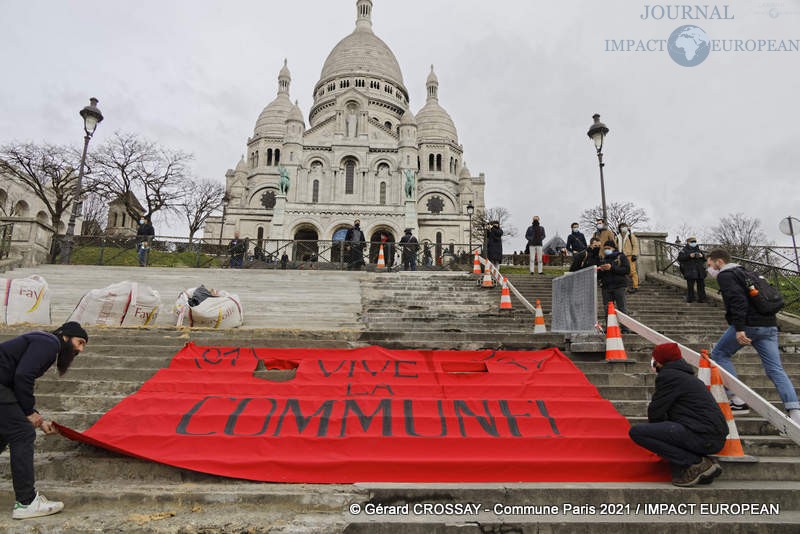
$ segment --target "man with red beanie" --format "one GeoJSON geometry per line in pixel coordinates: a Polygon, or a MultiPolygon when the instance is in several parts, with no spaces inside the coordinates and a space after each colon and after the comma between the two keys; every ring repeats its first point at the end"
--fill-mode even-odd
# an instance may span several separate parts
{"type": "Polygon", "coordinates": [[[677,486],[688,487],[701,483],[709,483],[722,472],[721,467],[707,455],[719,452],[724,446],[728,430],[725,418],[717,403],[703,382],[695,376],[693,367],[684,360],[676,342],[656,346],[653,351],[651,364],[657,373],[654,393],[648,408],[648,423],[639,424],[632,427],[628,433],[634,442],[668,460],[671,464],[673,477],[672,483],[677,486]]]}

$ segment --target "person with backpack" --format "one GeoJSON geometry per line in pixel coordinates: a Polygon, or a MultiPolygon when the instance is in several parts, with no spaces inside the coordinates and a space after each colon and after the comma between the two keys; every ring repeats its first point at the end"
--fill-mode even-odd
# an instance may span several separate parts
{"type": "MultiPolygon", "coordinates": [[[[800,424],[800,404],[794,387],[782,365],[778,342],[778,332],[776,314],[783,304],[781,294],[761,277],[732,262],[730,254],[725,249],[715,249],[710,252],[707,260],[708,274],[717,280],[724,302],[728,327],[712,350],[711,358],[732,375],[737,376],[731,357],[743,346],[752,345],[758,353],[767,376],[774,384],[789,416],[795,422],[800,424]]],[[[749,407],[742,399],[729,393],[732,412],[742,414],[749,413],[749,407]]]]}

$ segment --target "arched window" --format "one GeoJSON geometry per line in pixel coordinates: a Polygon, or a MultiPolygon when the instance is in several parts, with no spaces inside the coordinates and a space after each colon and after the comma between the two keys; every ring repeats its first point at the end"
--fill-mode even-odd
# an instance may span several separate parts
{"type": "Polygon", "coordinates": [[[354,190],[355,164],[354,160],[348,160],[345,164],[345,194],[353,194],[354,190]]]}
{"type": "Polygon", "coordinates": [[[390,130],[392,129],[392,123],[388,121],[387,120],[384,124],[385,127],[390,130]]]}
{"type": "Polygon", "coordinates": [[[319,180],[314,180],[312,186],[312,202],[314,203],[318,203],[319,201],[319,180]]]}
{"type": "Polygon", "coordinates": [[[380,205],[385,205],[386,203],[386,182],[381,182],[380,184],[379,197],[379,201],[380,205]]]}
{"type": "Polygon", "coordinates": [[[259,166],[259,151],[255,151],[254,164],[255,168],[259,166]]]}
{"type": "Polygon", "coordinates": [[[437,154],[436,157],[436,169],[437,171],[441,171],[442,169],[442,156],[441,154],[437,154]]]}
{"type": "Polygon", "coordinates": [[[279,165],[280,163],[280,149],[275,149],[274,153],[274,157],[275,165],[279,165]]]}
{"type": "Polygon", "coordinates": [[[429,157],[429,171],[433,171],[435,168],[435,156],[432,154],[430,154],[429,157]]]}
{"type": "Polygon", "coordinates": [[[455,172],[454,163],[454,158],[451,157],[450,160],[450,172],[451,174],[455,172]]]}
{"type": "Polygon", "coordinates": [[[267,166],[272,166],[273,162],[273,152],[271,148],[267,150],[267,166]]]}

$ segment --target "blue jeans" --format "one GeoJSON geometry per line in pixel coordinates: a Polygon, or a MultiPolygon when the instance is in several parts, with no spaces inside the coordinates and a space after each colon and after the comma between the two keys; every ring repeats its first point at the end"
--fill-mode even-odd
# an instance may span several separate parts
{"type": "MultiPolygon", "coordinates": [[[[774,384],[777,390],[786,410],[800,409],[800,403],[793,385],[782,366],[778,343],[778,331],[776,326],[749,326],[745,328],[746,336],[752,340],[752,345],[760,356],[766,375],[774,384]]],[[[712,350],[711,358],[735,377],[737,376],[731,357],[743,346],[736,341],[736,331],[733,326],[729,326],[712,350]]]]}
{"type": "Polygon", "coordinates": [[[149,249],[149,247],[146,247],[140,244],[138,247],[137,254],[140,266],[146,266],[147,264],[149,249]]]}

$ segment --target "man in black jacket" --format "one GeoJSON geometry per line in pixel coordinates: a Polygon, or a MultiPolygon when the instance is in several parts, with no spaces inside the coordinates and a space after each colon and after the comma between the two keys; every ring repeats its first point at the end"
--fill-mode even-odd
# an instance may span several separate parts
{"type": "Polygon", "coordinates": [[[600,261],[599,255],[600,251],[600,243],[599,239],[593,237],[590,240],[589,246],[577,253],[573,255],[572,263],[570,268],[570,272],[575,272],[587,267],[599,265],[600,261]]]}
{"type": "Polygon", "coordinates": [[[145,267],[148,262],[149,251],[155,234],[153,226],[149,215],[140,219],[138,228],[137,229],[137,254],[140,266],[145,267]]]}
{"type": "MultiPolygon", "coordinates": [[[[707,261],[709,275],[717,279],[724,303],[729,326],[712,350],[711,357],[733,376],[737,376],[731,357],[743,346],[752,345],[759,355],[766,374],[774,384],[789,416],[795,423],[800,424],[800,405],[795,388],[783,367],[779,350],[777,322],[775,314],[761,314],[750,301],[745,283],[745,272],[737,263],[732,263],[730,254],[722,249],[715,249],[709,253],[707,261]]],[[[749,408],[743,400],[730,392],[732,412],[742,414],[749,413],[749,408]]]]}
{"type": "Polygon", "coordinates": [[[405,228],[404,235],[400,240],[400,244],[402,248],[402,261],[403,269],[406,270],[416,271],[417,265],[416,259],[419,248],[418,240],[412,234],[412,228],[405,228]]]}
{"type": "Polygon", "coordinates": [[[78,322],[67,322],[53,333],[31,332],[0,343],[0,453],[9,445],[13,486],[16,500],[12,514],[13,519],[22,519],[55,514],[63,509],[63,503],[49,500],[35,490],[34,467],[33,461],[34,453],[35,429],[40,428],[47,434],[57,433],[52,421],[47,421],[35,410],[34,384],[55,362],[60,376],[66,373],[76,355],[82,352],[88,340],[88,335],[78,322]]]}
{"type": "Polygon", "coordinates": [[[615,242],[611,240],[607,240],[603,245],[599,256],[598,277],[602,290],[604,308],[607,309],[609,301],[614,301],[615,309],[626,313],[626,294],[628,275],[630,272],[630,264],[628,258],[622,253],[617,250],[615,242]]]}
{"type": "Polygon", "coordinates": [[[695,285],[697,288],[697,302],[701,303],[706,301],[705,284],[705,279],[707,275],[706,268],[706,258],[703,252],[698,248],[696,237],[688,237],[686,245],[678,255],[678,261],[680,266],[680,270],[687,282],[687,293],[686,302],[690,303],[695,301],[695,285]]]}
{"type": "Polygon", "coordinates": [[[543,269],[543,241],[547,235],[544,228],[540,223],[539,216],[534,216],[531,225],[526,232],[527,247],[529,255],[529,264],[530,274],[534,274],[534,270],[538,261],[538,273],[542,275],[543,269]]]}
{"type": "Polygon", "coordinates": [[[345,249],[347,253],[348,270],[360,270],[365,264],[363,255],[366,242],[365,235],[360,226],[360,220],[356,219],[352,228],[348,229],[345,238],[345,249]]]}
{"type": "Polygon", "coordinates": [[[709,483],[722,472],[720,466],[707,455],[719,452],[725,444],[728,428],[724,415],[705,384],[694,376],[694,369],[682,358],[679,346],[673,342],[654,347],[652,364],[657,373],[654,393],[648,408],[648,423],[634,425],[628,433],[634,442],[668,460],[672,468],[674,485],[684,487],[694,486],[699,483],[709,483]]]}

